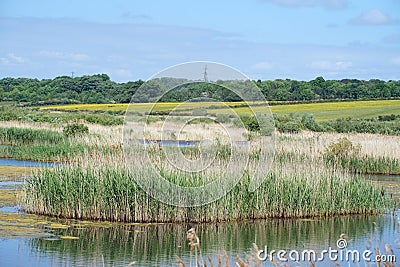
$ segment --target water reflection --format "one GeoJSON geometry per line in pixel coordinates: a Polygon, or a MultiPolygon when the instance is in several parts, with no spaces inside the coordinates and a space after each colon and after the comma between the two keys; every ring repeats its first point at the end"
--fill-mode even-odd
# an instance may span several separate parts
{"type": "Polygon", "coordinates": [[[27,167],[51,167],[60,163],[37,161],[23,160],[19,160],[8,158],[0,158],[0,166],[8,166],[27,167]]]}
{"type": "MultiPolygon", "coordinates": [[[[21,256],[26,257],[26,262],[34,263],[36,259],[41,259],[40,266],[49,266],[53,263],[65,266],[75,265],[94,266],[102,265],[107,266],[125,266],[135,260],[137,266],[177,266],[174,256],[179,255],[184,261],[189,262],[190,255],[185,233],[190,225],[168,224],[161,225],[117,225],[104,227],[96,226],[82,226],[76,225],[66,229],[55,229],[51,231],[57,236],[69,236],[80,237],[76,240],[54,238],[50,239],[43,238],[25,239],[19,245],[25,248],[29,248],[30,254],[21,256]],[[42,262],[45,258],[49,262],[42,262]]],[[[394,215],[368,216],[353,216],[314,220],[275,220],[235,223],[204,224],[195,226],[200,238],[203,257],[210,255],[214,260],[217,254],[226,251],[231,258],[231,264],[236,256],[248,253],[255,241],[260,247],[267,246],[272,249],[283,249],[287,250],[296,249],[312,249],[319,250],[326,249],[330,246],[336,248],[336,241],[342,233],[348,234],[350,241],[349,248],[364,250],[369,240],[380,246],[383,252],[385,243],[390,243],[395,247],[395,239],[400,237],[398,222],[399,218],[399,212],[394,215]]],[[[400,259],[399,250],[395,249],[396,256],[400,259]]]]}

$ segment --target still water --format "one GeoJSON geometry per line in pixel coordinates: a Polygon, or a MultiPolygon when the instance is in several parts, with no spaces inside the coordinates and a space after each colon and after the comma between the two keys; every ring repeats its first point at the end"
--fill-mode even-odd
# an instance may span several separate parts
{"type": "MultiPolygon", "coordinates": [[[[397,260],[393,266],[400,266],[400,210],[383,215],[369,216],[348,216],[323,219],[310,219],[282,220],[278,219],[238,222],[205,224],[117,224],[58,219],[26,214],[18,210],[18,206],[2,205],[0,209],[0,266],[126,266],[134,261],[136,266],[179,266],[175,257],[180,256],[187,266],[195,266],[194,255],[190,251],[186,237],[187,230],[191,227],[195,227],[200,240],[201,252],[197,257],[205,259],[209,257],[217,267],[218,255],[228,254],[230,266],[236,266],[235,261],[237,254],[244,260],[246,255],[250,255],[253,242],[261,249],[267,247],[268,251],[275,250],[296,250],[301,253],[304,249],[313,250],[318,254],[325,249],[337,249],[337,241],[342,234],[347,234],[347,250],[357,250],[361,253],[368,249],[372,251],[371,259],[376,255],[376,247],[382,253],[392,250],[397,260]]],[[[394,198],[399,191],[400,176],[366,176],[365,178],[380,186],[389,187],[394,198]]],[[[21,188],[22,182],[0,182],[0,194],[10,190],[21,188]]],[[[340,266],[366,266],[362,258],[360,264],[339,260],[340,266]]],[[[316,262],[316,266],[338,266],[326,256],[324,262],[316,262]]],[[[290,261],[289,266],[310,266],[309,262],[294,263],[290,261]]],[[[261,266],[273,266],[270,262],[265,261],[261,266]]],[[[369,266],[378,266],[375,263],[369,266]]]]}
{"type": "Polygon", "coordinates": [[[5,158],[0,158],[0,166],[7,166],[26,167],[50,167],[55,165],[53,164],[57,164],[59,163],[47,162],[43,162],[24,160],[20,160],[5,158]]]}
{"type": "MultiPolygon", "coordinates": [[[[181,224],[145,225],[112,225],[106,226],[90,225],[69,221],[70,228],[62,229],[49,229],[50,236],[8,238],[0,241],[0,266],[126,266],[134,260],[137,266],[178,266],[175,259],[178,254],[188,266],[191,258],[186,238],[186,232],[189,225],[181,224]],[[60,236],[72,236],[80,239],[61,239],[60,236]]],[[[216,264],[218,255],[226,252],[229,256],[232,267],[236,255],[243,256],[249,254],[253,242],[260,247],[267,246],[269,250],[295,250],[312,249],[318,252],[327,248],[337,249],[336,242],[342,233],[346,233],[349,237],[347,249],[357,249],[361,252],[369,247],[372,252],[377,246],[384,253],[386,244],[391,244],[395,256],[400,259],[398,239],[400,235],[399,228],[399,212],[393,215],[373,216],[353,216],[337,218],[310,220],[274,220],[234,223],[203,224],[195,226],[200,238],[202,257],[210,256],[216,264]]],[[[323,266],[334,266],[334,262],[327,260],[316,265],[323,266]]],[[[266,261],[262,266],[271,266],[266,261]]],[[[348,265],[342,262],[343,266],[348,265]]]]}

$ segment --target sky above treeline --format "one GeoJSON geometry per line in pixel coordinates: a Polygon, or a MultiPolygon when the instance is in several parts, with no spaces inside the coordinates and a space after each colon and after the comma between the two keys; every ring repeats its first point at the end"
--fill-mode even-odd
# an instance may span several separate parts
{"type": "Polygon", "coordinates": [[[281,78],[285,79],[310,80],[322,75],[325,79],[340,79],[344,78],[400,80],[400,0],[394,0],[248,0],[156,1],[152,0],[142,1],[79,1],[75,0],[67,1],[41,0],[30,1],[12,0],[0,0],[0,78],[9,77],[52,78],[65,75],[77,76],[106,73],[115,81],[123,82],[141,79],[146,80],[160,71],[173,65],[191,61],[211,61],[225,64],[239,70],[252,79],[271,80],[281,78]]]}

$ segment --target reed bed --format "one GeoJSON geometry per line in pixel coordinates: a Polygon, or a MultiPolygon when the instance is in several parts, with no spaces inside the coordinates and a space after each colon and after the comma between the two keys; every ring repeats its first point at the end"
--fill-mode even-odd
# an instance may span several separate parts
{"type": "Polygon", "coordinates": [[[12,127],[6,128],[0,127],[0,144],[5,145],[18,146],[40,144],[51,144],[66,143],[66,138],[62,133],[54,131],[41,129],[35,129],[12,127]]]}
{"type": "Polygon", "coordinates": [[[106,113],[98,113],[96,114],[89,112],[82,111],[78,112],[66,112],[58,111],[40,110],[34,107],[22,107],[4,106],[0,106],[0,121],[13,121],[28,122],[45,123],[59,125],[65,123],[81,121],[94,124],[107,125],[122,125],[124,121],[123,117],[109,114],[105,112],[106,113]]]}
{"type": "Polygon", "coordinates": [[[339,159],[337,163],[343,168],[350,171],[350,172],[364,174],[372,174],[395,175],[400,175],[400,160],[395,158],[382,157],[356,156],[352,156],[350,157],[346,157],[339,159]]]}
{"type": "MultiPolygon", "coordinates": [[[[322,158],[305,158],[302,154],[288,153],[278,153],[274,167],[263,184],[254,192],[248,192],[250,178],[245,175],[233,189],[220,199],[204,206],[186,208],[173,206],[162,203],[148,195],[135,181],[146,178],[152,172],[151,167],[140,161],[140,153],[135,158],[137,163],[133,171],[123,164],[124,159],[121,153],[92,153],[78,158],[67,166],[57,166],[51,169],[42,169],[35,173],[27,182],[22,208],[28,212],[65,218],[117,221],[124,222],[206,222],[251,219],[274,218],[322,217],[349,214],[369,214],[382,212],[391,205],[383,190],[375,187],[371,183],[333,168],[328,168],[322,158]]],[[[215,180],[218,188],[218,174],[225,168],[221,166],[226,158],[221,158],[219,163],[203,173],[185,173],[172,171],[161,164],[158,169],[164,178],[177,184],[189,187],[198,186],[215,180]]],[[[156,155],[155,160],[159,159],[156,155]]]]}
{"type": "MultiPolygon", "coordinates": [[[[250,177],[244,175],[231,191],[219,200],[201,207],[187,208],[171,206],[160,202],[149,196],[136,182],[140,179],[145,180],[154,176],[154,169],[144,160],[141,148],[133,149],[130,159],[134,159],[134,166],[127,166],[122,151],[120,136],[122,129],[102,126],[91,127],[97,133],[75,138],[69,138],[66,146],[54,145],[44,145],[11,147],[20,151],[14,151],[9,155],[35,155],[34,148],[46,157],[57,157],[61,160],[65,158],[71,163],[64,166],[57,166],[51,169],[41,169],[28,179],[22,206],[28,212],[70,218],[130,222],[202,222],[268,218],[288,218],[328,216],[350,214],[379,213],[394,205],[386,197],[384,190],[350,172],[357,173],[396,173],[399,167],[400,152],[396,149],[400,137],[387,137],[378,135],[344,134],[333,134],[306,132],[299,134],[277,134],[275,162],[263,184],[254,192],[249,192],[250,177]],[[352,142],[361,144],[361,152],[343,163],[338,161],[327,164],[324,154],[328,145],[339,137],[348,137],[352,142]]],[[[187,187],[201,186],[214,181],[219,188],[218,179],[224,171],[230,158],[229,148],[221,145],[216,152],[218,156],[212,165],[204,171],[197,173],[189,173],[175,170],[168,165],[164,150],[157,147],[150,151],[151,159],[164,179],[179,185],[187,187]]],[[[185,148],[181,151],[191,162],[202,155],[195,149],[185,148]]],[[[257,153],[251,153],[248,167],[251,168],[259,158],[257,153]]],[[[244,156],[236,158],[238,166],[248,159],[244,156]]],[[[44,139],[52,140],[50,135],[44,139]]],[[[200,197],[194,194],[193,198],[200,197]]]]}
{"type": "Polygon", "coordinates": [[[114,129],[112,127],[91,125],[90,128],[94,133],[81,136],[72,136],[68,137],[57,128],[52,128],[41,126],[34,128],[26,128],[22,123],[6,124],[11,127],[0,127],[0,157],[24,160],[49,161],[71,161],[75,156],[84,154],[85,151],[93,151],[91,150],[101,151],[106,153],[110,151],[122,149],[121,139],[115,138],[116,132],[120,133],[120,128],[114,129]]]}

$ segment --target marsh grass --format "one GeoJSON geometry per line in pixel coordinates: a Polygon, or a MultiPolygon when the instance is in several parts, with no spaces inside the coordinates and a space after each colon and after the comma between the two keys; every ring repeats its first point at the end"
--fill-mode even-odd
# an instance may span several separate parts
{"type": "Polygon", "coordinates": [[[88,123],[103,125],[121,125],[125,122],[122,116],[112,115],[105,112],[101,113],[94,113],[87,111],[82,111],[76,112],[65,110],[41,110],[38,108],[21,107],[9,106],[0,106],[0,121],[16,121],[25,122],[48,123],[58,125],[65,123],[74,122],[78,122],[82,121],[88,123]]]}
{"type": "Polygon", "coordinates": [[[395,158],[381,157],[370,157],[365,155],[357,158],[356,156],[345,157],[337,160],[336,163],[344,169],[351,171],[349,172],[364,174],[373,174],[396,175],[400,175],[400,163],[399,159],[395,158]]]}
{"type": "Polygon", "coordinates": [[[372,157],[368,155],[360,155],[361,149],[362,148],[360,144],[353,144],[349,139],[345,138],[340,138],[335,142],[331,142],[326,148],[324,154],[324,158],[328,165],[339,166],[339,167],[354,173],[369,174],[377,174],[396,175],[400,174],[400,164],[399,159],[386,157],[384,156],[372,157]]]}
{"type": "MultiPolygon", "coordinates": [[[[75,156],[84,154],[84,152],[97,151],[108,152],[117,150],[121,151],[121,140],[113,138],[115,130],[113,130],[103,126],[102,128],[92,126],[91,129],[95,129],[95,133],[100,131],[101,134],[90,134],[71,136],[67,136],[57,128],[51,129],[44,127],[34,129],[22,127],[17,122],[15,127],[0,127],[0,157],[24,160],[49,161],[71,161],[75,156]]],[[[84,129],[89,129],[84,124],[84,129]]]]}
{"type": "MultiPolygon", "coordinates": [[[[218,180],[233,155],[239,155],[221,142],[215,152],[215,161],[206,170],[196,173],[177,171],[168,165],[164,148],[157,146],[148,146],[147,152],[153,164],[143,161],[143,149],[132,150],[131,158],[135,165],[128,167],[122,152],[121,140],[115,140],[116,131],[100,127],[97,132],[104,131],[107,136],[90,135],[69,140],[80,150],[72,156],[70,148],[66,145],[65,150],[49,152],[53,148],[42,146],[42,153],[64,154],[70,162],[67,166],[57,166],[51,169],[40,169],[28,180],[22,207],[28,212],[69,218],[131,222],[204,222],[267,218],[273,217],[280,218],[316,217],[350,214],[379,213],[393,206],[386,197],[384,190],[376,187],[370,182],[350,173],[339,163],[327,164],[323,156],[325,149],[329,143],[342,136],[348,136],[350,140],[362,143],[360,153],[354,156],[361,158],[366,155],[372,159],[368,170],[383,170],[391,164],[391,169],[397,169],[399,151],[395,149],[398,145],[399,137],[372,136],[376,138],[366,142],[366,135],[343,135],[307,133],[278,135],[276,147],[275,162],[263,184],[254,192],[249,192],[250,177],[245,174],[231,191],[219,200],[201,207],[189,208],[177,207],[162,203],[150,197],[136,182],[140,179],[145,180],[159,174],[163,179],[185,187],[194,187],[216,182],[216,187],[220,187],[218,180]],[[378,164],[373,162],[381,156],[391,159],[378,164]]],[[[194,164],[201,154],[197,148],[184,148],[177,152],[183,154],[183,163],[194,164]]],[[[260,151],[254,150],[250,152],[248,168],[252,167],[260,158],[260,151]]],[[[245,155],[237,157],[238,166],[247,159],[245,155]]],[[[265,163],[265,173],[268,173],[269,166],[265,163]]]]}
{"type": "Polygon", "coordinates": [[[0,144],[4,145],[17,146],[29,145],[42,144],[49,144],[53,145],[67,142],[67,139],[62,133],[50,130],[39,129],[35,129],[12,127],[5,128],[0,126],[0,144]]]}
{"type": "MultiPolygon", "coordinates": [[[[391,205],[383,190],[360,178],[326,167],[322,159],[308,159],[293,153],[289,155],[282,154],[265,181],[254,193],[247,190],[251,179],[245,175],[233,189],[220,199],[204,206],[188,208],[171,206],[152,198],[135,183],[139,176],[143,179],[150,173],[151,166],[137,164],[135,171],[130,171],[122,163],[125,159],[119,154],[108,153],[108,155],[100,154],[85,155],[67,166],[57,166],[52,169],[42,169],[34,173],[33,177],[28,179],[22,208],[27,212],[68,218],[130,222],[200,222],[227,221],[248,219],[279,218],[321,217],[350,214],[370,214],[382,212],[391,205]]],[[[212,178],[213,169],[202,175],[174,172],[166,168],[159,168],[164,178],[177,184],[190,187],[199,185],[212,178]]],[[[216,166],[218,174],[222,168],[216,166]]]]}
{"type": "Polygon", "coordinates": [[[73,157],[77,154],[82,154],[85,149],[83,145],[74,143],[62,133],[56,131],[44,129],[35,129],[12,127],[7,128],[0,128],[0,157],[29,160],[48,161],[58,161],[67,160],[73,157]]]}

